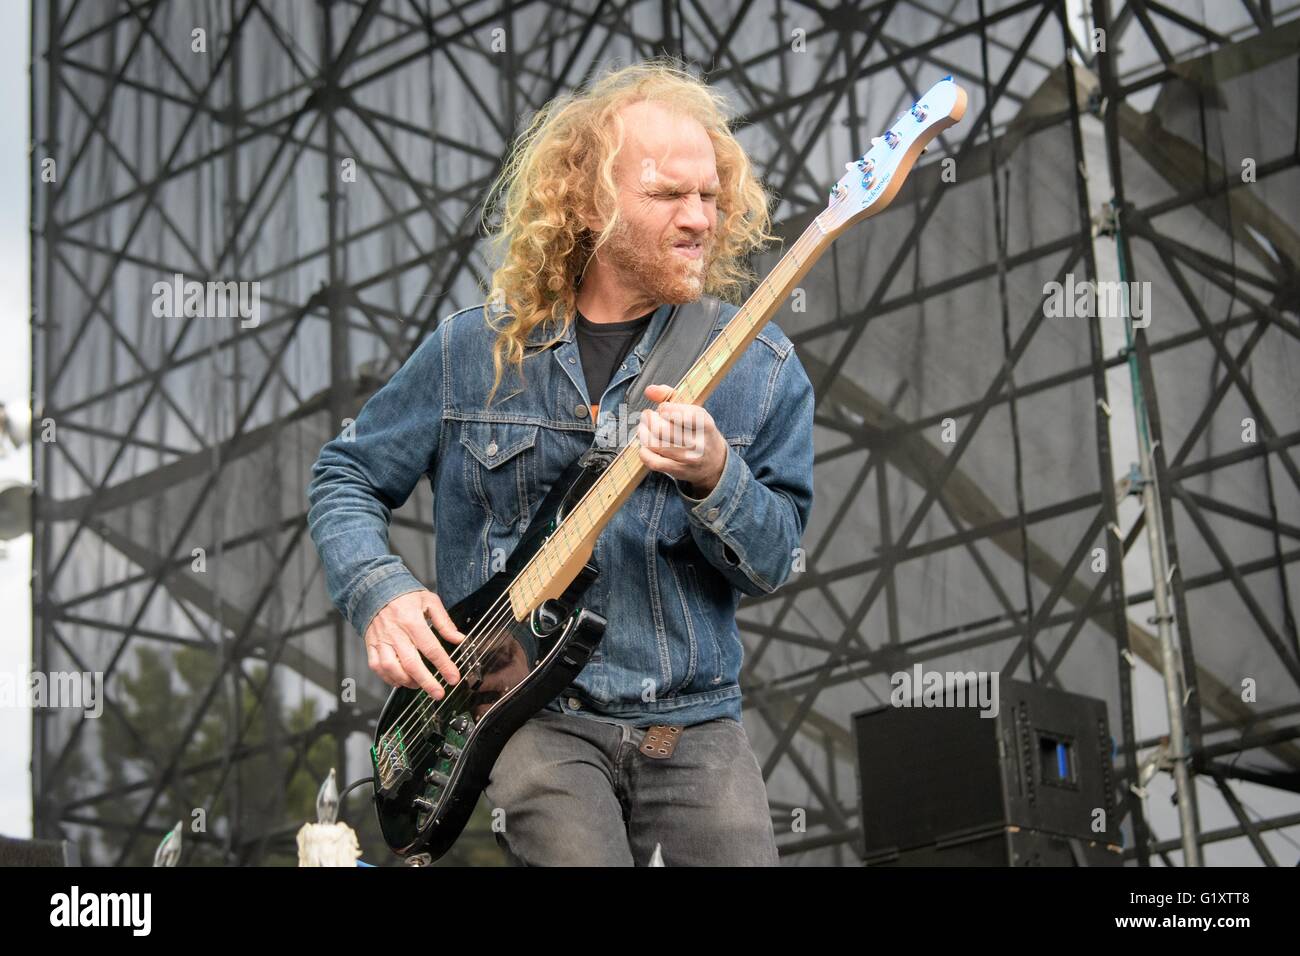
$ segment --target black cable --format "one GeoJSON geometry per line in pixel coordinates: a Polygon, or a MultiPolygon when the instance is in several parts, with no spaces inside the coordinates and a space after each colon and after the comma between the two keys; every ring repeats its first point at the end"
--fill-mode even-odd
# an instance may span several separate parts
{"type": "Polygon", "coordinates": [[[362,778],[350,784],[340,793],[339,802],[342,803],[343,799],[353,790],[368,783],[372,785],[376,779],[372,776],[368,777],[362,778]]]}

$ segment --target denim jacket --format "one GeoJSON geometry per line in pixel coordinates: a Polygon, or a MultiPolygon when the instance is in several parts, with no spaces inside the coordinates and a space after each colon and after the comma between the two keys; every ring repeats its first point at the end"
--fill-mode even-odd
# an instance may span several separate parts
{"type": "MultiPolygon", "coordinates": [[[[491,350],[495,335],[478,305],[446,318],[361,410],[353,426],[325,445],[311,471],[309,529],[323,563],[330,599],[361,635],[376,613],[394,597],[425,587],[388,548],[388,519],[427,475],[433,492],[436,592],[448,608],[483,585],[513,550],[548,489],[568,465],[594,444],[615,446],[635,435],[635,422],[619,427],[619,405],[672,311],[666,304],[657,309],[640,342],[613,375],[599,402],[599,420],[594,426],[571,315],[560,341],[544,350],[538,346],[557,332],[553,326],[533,328],[525,352],[523,379],[508,366],[491,408],[485,405],[493,374],[491,350]]],[[[788,578],[813,504],[813,388],[792,344],[775,323],[769,321],[704,404],[729,444],[722,478],[703,500],[689,497],[677,479],[652,471],[599,535],[592,556],[601,573],[580,602],[608,619],[602,642],[576,682],[547,708],[641,726],[667,722],[686,726],[720,717],[741,720],[739,676],[743,651],[734,615],[740,596],[771,593],[788,578]]],[[[710,341],[738,310],[723,302],[710,341]]]]}

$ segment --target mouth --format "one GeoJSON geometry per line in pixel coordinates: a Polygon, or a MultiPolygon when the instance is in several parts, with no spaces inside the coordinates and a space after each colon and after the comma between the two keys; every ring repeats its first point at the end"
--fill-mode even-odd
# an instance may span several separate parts
{"type": "Polygon", "coordinates": [[[682,240],[673,244],[672,248],[674,253],[689,259],[695,260],[701,258],[703,250],[703,243],[699,240],[682,240]]]}

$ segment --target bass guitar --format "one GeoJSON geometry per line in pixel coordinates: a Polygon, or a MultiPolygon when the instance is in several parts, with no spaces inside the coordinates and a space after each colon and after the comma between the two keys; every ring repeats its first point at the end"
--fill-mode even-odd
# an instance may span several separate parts
{"type": "MultiPolygon", "coordinates": [[[[401,857],[421,853],[437,860],[453,845],[471,815],[502,748],[514,732],[575,680],[600,642],[606,621],[581,605],[583,596],[599,572],[590,559],[599,533],[649,472],[639,458],[639,441],[634,437],[602,467],[578,460],[553,485],[503,569],[447,612],[466,639],[459,645],[443,644],[461,672],[461,680],[450,687],[436,670],[432,672],[446,694],[438,700],[420,689],[393,688],[379,716],[371,754],[374,770],[374,802],[384,840],[401,857]]],[[[963,117],[968,96],[949,76],[932,87],[891,125],[831,188],[827,205],[695,362],[673,392],[673,402],[702,405],[805,274],[841,233],[888,207],[928,143],[963,117]]]]}

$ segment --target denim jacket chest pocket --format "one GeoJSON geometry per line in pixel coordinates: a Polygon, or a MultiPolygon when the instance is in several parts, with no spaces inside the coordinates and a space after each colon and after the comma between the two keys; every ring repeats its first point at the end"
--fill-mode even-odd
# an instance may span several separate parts
{"type": "Polygon", "coordinates": [[[460,425],[459,441],[464,451],[464,479],[473,499],[495,522],[507,527],[528,516],[533,503],[540,499],[537,484],[536,446],[540,425],[511,422],[483,421],[462,421],[460,425]]]}

